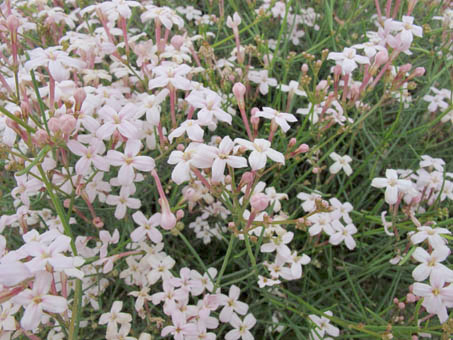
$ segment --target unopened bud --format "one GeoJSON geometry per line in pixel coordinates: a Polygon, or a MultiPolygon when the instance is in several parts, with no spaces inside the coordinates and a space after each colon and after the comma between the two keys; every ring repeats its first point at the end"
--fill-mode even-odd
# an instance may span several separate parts
{"type": "Polygon", "coordinates": [[[243,101],[244,96],[246,92],[246,87],[242,83],[238,82],[236,83],[235,83],[232,90],[233,90],[233,93],[236,97],[238,101],[238,102],[243,101]]]}
{"type": "Polygon", "coordinates": [[[177,50],[181,50],[180,49],[184,43],[184,38],[180,35],[176,35],[172,37],[171,42],[172,46],[177,50]]]}
{"type": "Polygon", "coordinates": [[[250,203],[252,207],[252,209],[258,212],[262,211],[266,209],[269,203],[269,197],[266,195],[262,193],[255,193],[251,198],[250,203]]]}
{"type": "Polygon", "coordinates": [[[104,225],[104,224],[101,218],[99,217],[95,217],[92,221],[93,225],[97,228],[99,229],[103,227],[104,225]]]}
{"type": "Polygon", "coordinates": [[[6,22],[7,22],[7,26],[10,31],[12,32],[16,32],[18,27],[19,27],[20,23],[18,18],[14,15],[9,15],[6,22]]]}
{"type": "Polygon", "coordinates": [[[414,77],[423,76],[425,73],[425,68],[423,67],[417,67],[414,71],[413,73],[414,77]]]}
{"type": "Polygon", "coordinates": [[[294,138],[291,138],[288,144],[288,148],[290,148],[294,147],[297,142],[297,139],[293,137],[294,138]]]}
{"type": "Polygon", "coordinates": [[[74,116],[67,114],[65,114],[59,117],[61,118],[59,119],[60,123],[60,128],[64,135],[65,134],[67,136],[71,134],[74,129],[75,129],[77,121],[74,116]]]}
{"type": "Polygon", "coordinates": [[[304,63],[301,68],[302,73],[306,74],[308,72],[309,68],[307,64],[305,63],[304,63]]]}
{"type": "Polygon", "coordinates": [[[375,56],[375,62],[376,66],[379,66],[385,64],[388,60],[389,56],[388,55],[388,51],[386,50],[381,50],[383,51],[379,51],[375,56]]]}
{"type": "Polygon", "coordinates": [[[176,215],[177,220],[179,220],[183,218],[184,216],[184,211],[182,209],[178,209],[180,210],[177,210],[176,215]]]}
{"type": "Polygon", "coordinates": [[[400,65],[399,72],[400,72],[404,74],[410,71],[412,67],[412,64],[408,63],[406,64],[405,64],[401,66],[400,65]]]}

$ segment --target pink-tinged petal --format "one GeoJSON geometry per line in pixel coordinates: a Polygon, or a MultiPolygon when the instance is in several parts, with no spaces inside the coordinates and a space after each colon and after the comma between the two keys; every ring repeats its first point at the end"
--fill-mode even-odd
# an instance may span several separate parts
{"type": "Polygon", "coordinates": [[[187,127],[186,131],[189,138],[193,141],[202,141],[203,139],[204,132],[202,128],[197,124],[192,124],[191,126],[187,127]]]}
{"type": "Polygon", "coordinates": [[[141,171],[150,171],[155,168],[155,163],[153,159],[151,157],[145,156],[136,156],[134,159],[133,163],[133,167],[141,171]]]}
{"type": "Polygon", "coordinates": [[[125,149],[124,150],[124,154],[130,156],[134,156],[138,154],[139,153],[142,146],[142,143],[137,139],[129,139],[126,143],[125,149]]]}
{"type": "Polygon", "coordinates": [[[225,159],[216,158],[213,163],[212,166],[212,181],[215,182],[221,182],[224,177],[224,173],[226,165],[226,163],[227,163],[225,159]]]}
{"type": "Polygon", "coordinates": [[[117,127],[119,132],[124,136],[131,139],[135,139],[137,137],[138,133],[138,131],[135,125],[134,125],[130,122],[126,120],[123,120],[119,126],[117,127]]]}
{"type": "Polygon", "coordinates": [[[176,164],[181,162],[182,160],[183,162],[183,157],[184,153],[181,151],[172,151],[167,162],[169,164],[176,164]]]}
{"type": "Polygon", "coordinates": [[[134,179],[135,175],[134,169],[132,165],[133,164],[126,165],[128,164],[123,164],[120,169],[118,173],[118,180],[119,184],[123,185],[127,185],[132,183],[134,179]]]}
{"type": "Polygon", "coordinates": [[[344,239],[344,236],[340,233],[334,233],[336,234],[332,234],[329,239],[329,243],[331,243],[333,245],[337,245],[341,243],[344,239]]]}
{"type": "Polygon", "coordinates": [[[314,224],[316,225],[312,225],[309,229],[309,234],[312,236],[314,236],[320,233],[322,229],[322,227],[318,224],[314,224]]]}
{"type": "Polygon", "coordinates": [[[66,145],[72,153],[76,155],[81,157],[85,155],[87,151],[87,147],[86,147],[79,142],[74,140],[69,140],[66,145]]]}
{"type": "Polygon", "coordinates": [[[417,233],[411,236],[411,242],[414,244],[418,244],[424,241],[427,237],[426,233],[418,232],[417,233]]]}
{"type": "Polygon", "coordinates": [[[428,252],[424,249],[420,247],[417,247],[413,253],[412,256],[416,261],[421,262],[428,262],[430,258],[430,256],[428,252]]]}
{"type": "Polygon", "coordinates": [[[190,167],[189,163],[185,162],[179,162],[175,167],[172,172],[171,177],[173,181],[177,184],[180,184],[186,181],[190,180],[190,174],[189,176],[190,167]]]}
{"type": "Polygon", "coordinates": [[[42,271],[37,273],[36,278],[34,282],[32,292],[36,295],[43,295],[47,293],[50,289],[51,284],[52,280],[52,276],[51,274],[47,272],[42,271]]]}
{"type": "Polygon", "coordinates": [[[385,178],[374,178],[371,183],[372,188],[373,187],[380,188],[386,187],[388,183],[388,180],[385,178]]]}
{"type": "Polygon", "coordinates": [[[397,170],[391,169],[387,169],[386,172],[386,177],[389,179],[398,179],[398,175],[396,171],[397,170]]]}
{"type": "Polygon", "coordinates": [[[248,329],[251,329],[256,323],[256,319],[252,314],[248,314],[245,318],[244,320],[244,324],[246,325],[248,329]]]}
{"type": "Polygon", "coordinates": [[[237,315],[233,313],[231,318],[230,323],[234,328],[238,328],[240,327],[242,323],[240,319],[237,315]]]}
{"type": "Polygon", "coordinates": [[[437,259],[438,262],[441,262],[445,260],[450,254],[451,253],[449,248],[447,246],[443,246],[443,245],[434,249],[433,253],[432,251],[432,256],[437,259]]]}
{"type": "Polygon", "coordinates": [[[255,147],[253,143],[247,140],[240,138],[236,138],[234,141],[234,143],[244,146],[249,150],[255,150],[255,147]]]}
{"type": "Polygon", "coordinates": [[[134,222],[141,226],[145,225],[148,221],[145,216],[141,211],[136,211],[132,216],[134,222]]]}
{"type": "Polygon", "coordinates": [[[239,298],[240,294],[240,290],[237,286],[233,285],[232,285],[229,290],[229,298],[234,299],[232,300],[237,300],[239,298]]]}
{"type": "Polygon", "coordinates": [[[42,299],[42,306],[43,310],[53,313],[60,313],[64,312],[67,308],[67,301],[66,299],[62,297],[49,295],[45,295],[42,299]]]}
{"type": "Polygon", "coordinates": [[[92,159],[94,166],[98,169],[102,171],[109,171],[110,167],[110,165],[106,158],[97,155],[92,158],[92,159]]]}
{"type": "Polygon", "coordinates": [[[422,263],[415,268],[412,273],[414,280],[419,281],[424,281],[430,275],[432,267],[428,267],[425,263],[422,263]]]}
{"type": "Polygon", "coordinates": [[[268,243],[264,243],[266,244],[261,245],[260,251],[265,253],[274,252],[276,248],[275,244],[270,242],[268,243]]]}
{"type": "Polygon", "coordinates": [[[131,208],[132,209],[139,209],[141,206],[141,201],[139,199],[135,198],[128,198],[127,203],[126,202],[127,207],[131,208]]]}
{"type": "Polygon", "coordinates": [[[228,154],[233,150],[234,144],[230,137],[228,136],[227,136],[223,138],[218,147],[220,153],[228,154]]]}
{"type": "Polygon", "coordinates": [[[147,232],[147,234],[150,240],[157,244],[161,242],[163,238],[162,235],[157,229],[153,228],[147,232]]]}
{"type": "Polygon", "coordinates": [[[240,301],[236,301],[236,305],[234,310],[239,314],[241,315],[245,315],[247,312],[249,307],[248,304],[245,303],[240,301]]]}
{"type": "Polygon", "coordinates": [[[76,173],[79,175],[85,175],[90,169],[91,161],[92,160],[85,157],[81,157],[77,162],[75,166],[76,173]]]}
{"type": "Polygon", "coordinates": [[[145,238],[146,234],[146,229],[143,227],[138,227],[130,234],[131,240],[134,242],[139,242],[143,240],[145,238]]]}
{"type": "Polygon", "coordinates": [[[238,168],[247,167],[247,161],[244,157],[236,156],[228,156],[228,158],[226,160],[227,164],[232,167],[234,168],[238,168]]]}
{"type": "Polygon", "coordinates": [[[338,337],[340,333],[339,329],[336,327],[330,324],[327,324],[326,328],[326,332],[330,335],[334,337],[338,337]]]}
{"type": "Polygon", "coordinates": [[[225,340],[236,340],[240,338],[241,336],[241,335],[238,329],[232,329],[234,330],[230,330],[225,336],[225,340]]]}
{"type": "Polygon", "coordinates": [[[17,284],[32,276],[32,274],[26,265],[21,262],[17,261],[16,262],[6,263],[0,264],[0,284],[7,286],[12,286],[17,284]]]}
{"type": "Polygon", "coordinates": [[[96,131],[96,135],[100,138],[105,140],[111,137],[116,128],[114,124],[110,122],[107,122],[100,126],[98,130],[96,131]]]}
{"type": "Polygon", "coordinates": [[[346,247],[350,250],[352,250],[356,247],[356,243],[353,237],[349,236],[346,236],[345,239],[345,243],[346,247]]]}
{"type": "Polygon", "coordinates": [[[273,149],[270,148],[266,150],[266,155],[272,160],[279,163],[284,164],[285,164],[285,159],[283,154],[273,149]]]}
{"type": "Polygon", "coordinates": [[[341,164],[336,162],[332,164],[329,168],[329,172],[332,174],[337,174],[341,169],[341,164]]]}
{"type": "Polygon", "coordinates": [[[169,79],[168,78],[164,76],[160,76],[150,80],[148,84],[150,90],[151,89],[156,88],[168,86],[167,85],[169,81],[169,79]]]}
{"type": "Polygon", "coordinates": [[[242,335],[242,340],[254,340],[254,336],[250,333],[252,332],[247,331],[243,334],[242,335]]]}
{"type": "Polygon", "coordinates": [[[249,156],[249,160],[250,166],[252,169],[253,170],[259,170],[265,167],[267,159],[267,158],[265,153],[258,152],[253,150],[249,156]]]}
{"type": "Polygon", "coordinates": [[[126,205],[122,204],[118,204],[115,210],[114,216],[118,219],[122,219],[125,216],[126,212],[126,205]]]}
{"type": "Polygon", "coordinates": [[[425,297],[430,296],[432,293],[432,287],[429,285],[417,282],[413,284],[413,293],[418,296],[425,297]]]}
{"type": "Polygon", "coordinates": [[[226,323],[230,321],[233,314],[233,310],[231,307],[227,306],[225,306],[220,313],[219,318],[220,321],[224,323],[226,323]]]}
{"type": "Polygon", "coordinates": [[[396,187],[389,186],[386,188],[385,195],[385,200],[389,205],[394,204],[397,202],[398,198],[398,188],[396,187]]]}
{"type": "Polygon", "coordinates": [[[369,58],[364,56],[356,55],[354,59],[357,63],[364,64],[368,64],[370,63],[369,58]]]}
{"type": "Polygon", "coordinates": [[[48,69],[49,67],[49,72],[53,79],[58,82],[69,79],[70,73],[59,61],[55,60],[50,60],[49,62],[48,69]]]}
{"type": "Polygon", "coordinates": [[[27,306],[23,315],[20,323],[22,328],[26,330],[32,330],[36,328],[39,324],[41,319],[42,313],[43,313],[40,304],[39,304],[32,303],[27,306]]]}

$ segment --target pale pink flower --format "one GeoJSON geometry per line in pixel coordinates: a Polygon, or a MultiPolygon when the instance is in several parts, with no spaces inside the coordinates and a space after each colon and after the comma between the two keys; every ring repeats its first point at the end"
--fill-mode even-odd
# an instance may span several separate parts
{"type": "Polygon", "coordinates": [[[448,257],[450,253],[450,249],[446,246],[440,246],[433,250],[431,254],[430,254],[424,249],[418,246],[413,253],[412,256],[416,261],[421,262],[413,271],[412,274],[413,278],[417,281],[424,281],[428,276],[432,275],[436,272],[442,273],[442,276],[446,278],[448,282],[453,282],[453,271],[444,265],[440,263],[448,257]]]}
{"type": "Polygon", "coordinates": [[[344,241],[345,244],[349,250],[354,250],[356,243],[352,235],[356,233],[357,231],[356,227],[352,223],[345,226],[338,220],[334,220],[331,224],[334,232],[330,234],[329,243],[334,244],[332,245],[337,245],[344,241]]]}
{"type": "Polygon", "coordinates": [[[422,37],[423,35],[423,30],[421,26],[413,25],[414,19],[412,16],[403,16],[402,18],[402,22],[399,22],[394,20],[391,24],[391,28],[400,32],[399,34],[401,35],[401,39],[406,42],[411,43],[414,35],[418,37],[422,37]]]}
{"type": "Polygon", "coordinates": [[[229,290],[229,295],[227,296],[223,294],[220,295],[220,304],[224,306],[220,313],[219,317],[220,321],[225,323],[230,321],[234,313],[235,312],[241,315],[245,315],[248,310],[248,306],[246,303],[239,301],[240,290],[236,285],[232,285],[229,290]]]}
{"type": "Polygon", "coordinates": [[[236,340],[240,338],[243,340],[253,340],[254,338],[250,330],[256,323],[256,319],[252,314],[248,314],[242,322],[237,315],[233,313],[231,317],[230,324],[235,328],[229,331],[225,336],[225,340],[236,340]]]}
{"type": "Polygon", "coordinates": [[[398,174],[396,170],[390,169],[386,169],[386,178],[374,178],[372,181],[371,186],[379,188],[386,188],[385,195],[385,201],[389,204],[395,204],[397,201],[399,192],[403,192],[411,187],[411,181],[407,180],[398,179],[398,174]]]}
{"type": "Polygon", "coordinates": [[[224,111],[221,107],[222,99],[216,92],[206,89],[202,91],[194,91],[185,99],[194,107],[200,109],[197,114],[198,116],[198,120],[203,124],[211,124],[214,117],[218,120],[231,124],[232,120],[231,115],[224,111]]]}
{"type": "Polygon", "coordinates": [[[134,230],[130,235],[133,242],[139,242],[143,240],[146,236],[155,243],[160,243],[162,240],[162,235],[156,228],[156,226],[160,225],[161,215],[160,213],[153,214],[148,220],[141,211],[137,211],[132,216],[134,222],[140,226],[134,230]]]}
{"type": "Polygon", "coordinates": [[[162,329],[161,336],[165,336],[169,334],[172,334],[175,340],[182,340],[186,337],[196,335],[197,331],[196,325],[192,323],[187,323],[184,313],[183,313],[178,310],[174,310],[171,315],[173,326],[167,326],[162,329]]]}
{"type": "Polygon", "coordinates": [[[119,239],[119,233],[118,229],[115,229],[111,236],[108,230],[101,230],[99,233],[99,237],[102,243],[102,245],[100,249],[100,255],[99,255],[101,259],[107,256],[107,251],[109,243],[110,244],[114,244],[118,243],[119,239]]]}
{"type": "Polygon", "coordinates": [[[107,331],[112,330],[119,324],[127,324],[132,321],[132,317],[130,314],[121,312],[123,305],[123,301],[114,301],[111,308],[110,312],[105,313],[100,316],[98,323],[102,325],[107,323],[107,331]]]}
{"type": "Polygon", "coordinates": [[[107,105],[103,106],[99,111],[100,116],[105,121],[97,131],[97,134],[100,138],[105,139],[109,138],[116,130],[118,131],[125,137],[133,139],[137,137],[138,129],[132,122],[136,114],[137,110],[136,105],[129,103],[124,106],[119,112],[112,107],[107,105]]]}
{"type": "MultiPolygon", "coordinates": [[[[171,153],[168,160],[168,164],[176,164],[176,165],[172,172],[171,177],[176,184],[180,184],[186,181],[190,180],[190,168],[192,163],[192,159],[197,151],[200,144],[196,143],[192,143],[183,151],[176,150],[171,153]]],[[[208,158],[207,162],[206,167],[210,167],[208,158]]]]}
{"type": "Polygon", "coordinates": [[[170,142],[171,143],[175,137],[179,137],[186,133],[191,140],[195,142],[202,142],[203,140],[204,131],[203,130],[200,126],[200,122],[197,120],[186,120],[177,128],[172,131],[169,135],[168,137],[170,142]]]}
{"type": "Polygon", "coordinates": [[[299,96],[301,96],[306,97],[307,95],[305,91],[299,89],[300,84],[297,81],[291,80],[288,85],[281,85],[281,91],[286,92],[288,92],[290,95],[295,94],[299,96]]]}
{"type": "Polygon", "coordinates": [[[350,165],[348,164],[352,161],[351,157],[347,155],[341,156],[334,152],[332,152],[329,156],[335,161],[329,168],[329,170],[331,174],[335,174],[339,172],[339,171],[343,169],[347,176],[350,176],[352,173],[352,169],[350,165]]]}
{"type": "Polygon", "coordinates": [[[147,275],[147,279],[150,285],[156,283],[161,277],[163,281],[169,280],[173,276],[169,270],[175,265],[175,260],[169,256],[162,258],[156,256],[152,256],[147,258],[148,263],[152,267],[151,271],[147,275]]]}
{"type": "Polygon", "coordinates": [[[69,140],[66,145],[72,153],[80,157],[75,166],[76,173],[80,175],[84,175],[88,173],[92,163],[98,169],[104,171],[109,171],[109,163],[105,161],[104,157],[100,156],[105,152],[105,146],[103,142],[92,138],[92,143],[87,146],[82,145],[81,143],[75,140],[69,140]]]}
{"type": "Polygon", "coordinates": [[[155,168],[155,162],[150,156],[137,156],[142,146],[140,140],[129,139],[126,143],[124,153],[114,150],[109,150],[105,159],[113,166],[120,166],[118,174],[118,183],[122,185],[126,185],[130,184],[134,181],[135,175],[134,169],[145,172],[150,171],[155,168]]]}
{"type": "Polygon", "coordinates": [[[369,64],[370,62],[368,57],[362,56],[356,54],[356,50],[353,48],[346,48],[340,53],[334,52],[330,52],[327,59],[331,60],[335,60],[337,65],[341,65],[343,74],[350,74],[353,70],[357,68],[357,63],[362,64],[369,64]]]}
{"type": "Polygon", "coordinates": [[[289,126],[288,122],[296,122],[297,118],[293,115],[289,113],[287,113],[281,112],[269,107],[263,107],[262,111],[260,111],[256,113],[256,117],[261,117],[265,118],[270,119],[274,122],[279,126],[280,126],[283,131],[286,132],[290,129],[290,124],[289,126]]]}
{"type": "Polygon", "coordinates": [[[119,196],[115,195],[108,195],[106,201],[107,204],[111,205],[115,205],[116,207],[114,215],[117,219],[121,219],[125,216],[127,208],[135,209],[139,209],[141,205],[141,201],[139,199],[130,197],[132,193],[130,187],[123,186],[120,191],[119,196]]]}
{"type": "Polygon", "coordinates": [[[179,64],[168,63],[170,64],[164,64],[153,68],[152,71],[156,76],[156,77],[150,80],[148,85],[150,89],[156,88],[160,88],[170,86],[177,89],[184,90],[189,90],[191,87],[191,82],[186,78],[187,74],[191,71],[191,67],[185,64],[177,65],[179,64]]]}
{"type": "Polygon", "coordinates": [[[12,302],[19,304],[26,308],[21,320],[21,327],[27,330],[32,330],[39,326],[44,311],[52,313],[63,313],[67,308],[67,302],[65,298],[47,294],[50,290],[52,279],[52,274],[42,271],[37,273],[32,289],[27,289],[20,293],[12,299],[12,302]]]}
{"type": "Polygon", "coordinates": [[[174,10],[170,8],[165,6],[161,7],[153,5],[148,5],[144,7],[146,9],[141,15],[141,21],[144,23],[151,20],[157,19],[163,24],[166,29],[170,30],[174,24],[181,28],[184,26],[184,21],[174,10]]]}
{"type": "Polygon", "coordinates": [[[238,144],[246,147],[247,149],[252,151],[250,155],[248,160],[252,170],[259,170],[264,168],[268,157],[272,160],[278,163],[285,164],[285,159],[283,154],[271,148],[271,142],[267,140],[258,138],[251,142],[247,140],[241,138],[237,138],[233,141],[238,144]]]}
{"type": "Polygon", "coordinates": [[[433,228],[429,226],[422,226],[417,228],[418,232],[412,235],[411,236],[411,242],[414,244],[419,244],[427,239],[429,243],[434,249],[445,246],[448,241],[440,235],[445,234],[452,234],[449,230],[445,228],[433,228]]]}
{"type": "Polygon", "coordinates": [[[291,274],[295,280],[302,276],[302,265],[306,265],[310,263],[311,259],[308,255],[304,254],[303,253],[300,257],[297,252],[298,251],[295,251],[291,253],[291,255],[286,259],[285,259],[290,265],[291,274]]]}
{"type": "MultiPolygon", "coordinates": [[[[326,317],[324,316],[320,317],[316,315],[312,314],[310,315],[309,316],[310,320],[315,324],[316,328],[316,329],[312,331],[311,335],[313,336],[314,334],[314,339],[320,339],[318,336],[324,337],[325,333],[326,333],[331,336],[335,337],[339,336],[340,332],[338,328],[330,324],[330,320],[326,317]]],[[[329,316],[332,317],[333,313],[330,311],[326,311],[324,314],[329,316]]]]}
{"type": "Polygon", "coordinates": [[[287,244],[289,244],[292,240],[294,236],[295,235],[291,232],[286,232],[282,235],[272,237],[268,243],[265,243],[261,246],[260,251],[265,253],[277,251],[278,254],[284,258],[288,258],[291,254],[291,252],[287,244]]]}
{"type": "Polygon", "coordinates": [[[413,284],[413,293],[424,298],[422,304],[428,313],[437,314],[441,323],[443,323],[448,320],[447,307],[453,307],[453,285],[451,285],[444,287],[445,283],[445,279],[442,272],[436,271],[430,277],[430,285],[417,282],[413,284]]]}
{"type": "Polygon", "coordinates": [[[265,95],[267,94],[269,90],[269,86],[275,87],[278,84],[276,79],[274,78],[269,78],[267,70],[263,70],[259,71],[249,71],[248,75],[248,79],[253,82],[259,84],[259,90],[261,94],[265,95]]]}

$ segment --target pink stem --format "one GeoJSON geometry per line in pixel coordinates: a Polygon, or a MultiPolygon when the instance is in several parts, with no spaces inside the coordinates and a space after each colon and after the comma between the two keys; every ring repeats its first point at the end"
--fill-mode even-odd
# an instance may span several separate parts
{"type": "Polygon", "coordinates": [[[240,105],[240,110],[242,119],[244,123],[248,136],[251,142],[252,141],[254,140],[254,139],[252,134],[250,128],[247,117],[245,111],[244,105],[240,105]]]}
{"type": "Polygon", "coordinates": [[[175,112],[176,96],[176,89],[174,86],[170,85],[170,104],[172,124],[173,128],[176,129],[177,127],[176,116],[175,112]]]}

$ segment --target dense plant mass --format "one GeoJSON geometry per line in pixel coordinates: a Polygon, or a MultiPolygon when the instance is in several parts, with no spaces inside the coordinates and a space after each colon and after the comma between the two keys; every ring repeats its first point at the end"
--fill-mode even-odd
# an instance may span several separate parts
{"type": "Polygon", "coordinates": [[[450,339],[453,329],[449,311],[453,304],[453,271],[450,262],[453,186],[452,159],[453,5],[450,1],[384,0],[355,1],[231,0],[166,1],[6,0],[0,4],[0,188],[0,339],[175,339],[179,340],[218,339],[450,339]]]}

